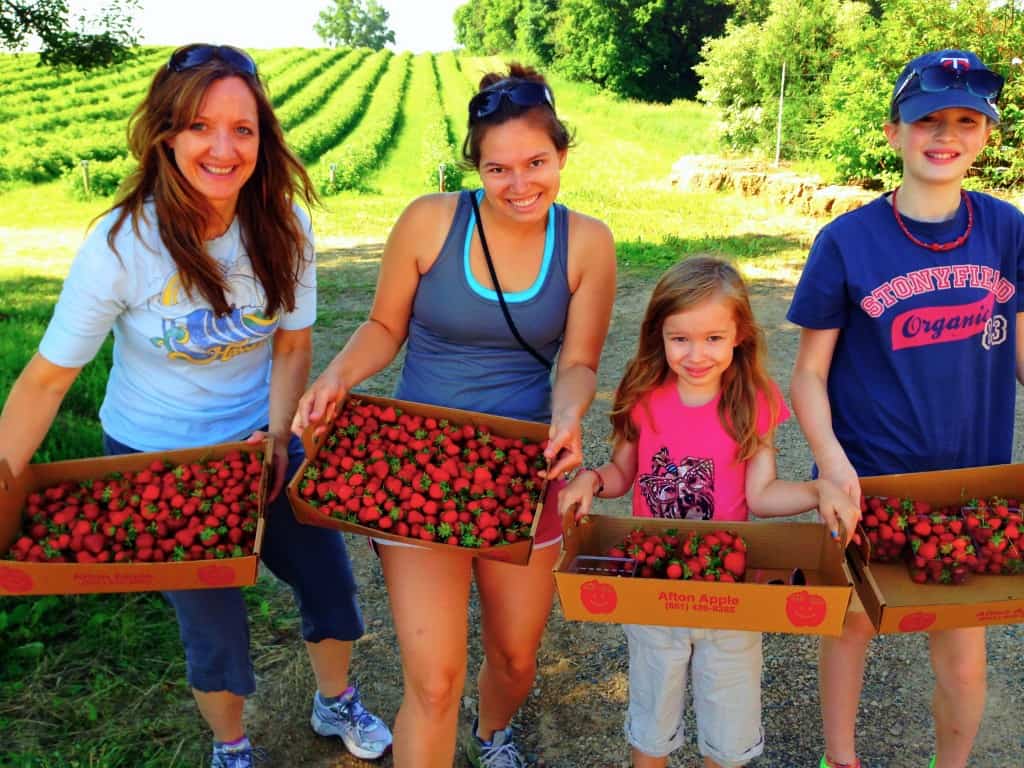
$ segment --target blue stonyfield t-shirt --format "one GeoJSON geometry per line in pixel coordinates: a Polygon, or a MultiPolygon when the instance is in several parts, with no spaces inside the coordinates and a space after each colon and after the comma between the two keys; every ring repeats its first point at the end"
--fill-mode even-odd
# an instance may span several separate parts
{"type": "MultiPolygon", "coordinates": [[[[975,224],[964,245],[947,252],[934,252],[911,242],[897,226],[889,200],[884,196],[825,225],[815,240],[788,313],[789,321],[810,329],[841,329],[827,379],[835,434],[860,476],[1005,463],[1011,459],[1016,385],[1016,314],[1023,309],[1018,299],[1024,282],[1024,215],[1012,205],[983,194],[971,192],[975,224]]],[[[965,203],[952,220],[934,224],[903,219],[915,236],[926,242],[949,242],[964,232],[969,218],[965,203]]]]}

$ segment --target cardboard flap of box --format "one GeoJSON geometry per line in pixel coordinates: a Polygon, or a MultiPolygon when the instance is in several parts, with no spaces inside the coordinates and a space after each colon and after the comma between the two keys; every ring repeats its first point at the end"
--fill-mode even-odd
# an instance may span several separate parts
{"type": "MultiPolygon", "coordinates": [[[[24,498],[24,494],[20,493],[15,479],[6,460],[0,459],[0,511],[14,505],[9,499],[18,498],[24,498]]],[[[6,552],[13,543],[21,526],[21,520],[19,515],[0,514],[0,551],[6,552]]]]}
{"type": "Polygon", "coordinates": [[[863,496],[892,496],[907,497],[937,505],[945,505],[959,503],[974,497],[994,495],[1024,497],[1024,464],[1003,464],[953,470],[861,477],[860,483],[863,496]]]}

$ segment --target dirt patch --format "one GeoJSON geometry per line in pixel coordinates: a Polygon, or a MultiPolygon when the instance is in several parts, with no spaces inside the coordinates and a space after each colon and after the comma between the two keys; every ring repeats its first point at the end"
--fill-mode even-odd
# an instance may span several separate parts
{"type": "MultiPolygon", "coordinates": [[[[624,635],[617,625],[567,622],[562,618],[556,599],[539,656],[539,671],[533,692],[516,719],[520,743],[535,764],[563,768],[600,768],[629,765],[622,725],[627,698],[627,653],[624,635]]],[[[866,766],[873,768],[925,768],[933,741],[929,711],[932,682],[924,635],[880,638],[872,645],[860,711],[859,746],[866,766]]],[[[314,736],[307,723],[313,680],[296,633],[283,633],[280,645],[258,649],[259,691],[249,704],[248,718],[253,739],[269,748],[275,766],[311,766],[315,768],[370,765],[346,755],[342,746],[314,736]]],[[[765,755],[750,765],[760,768],[790,768],[816,766],[822,750],[817,688],[817,640],[812,637],[766,634],[763,702],[766,743],[765,755]]],[[[352,670],[361,683],[365,702],[392,722],[402,696],[401,671],[387,594],[379,567],[363,538],[348,537],[368,632],[356,645],[352,670]]],[[[1022,627],[997,627],[989,630],[990,665],[988,706],[971,765],[978,768],[1018,765],[1024,746],[1019,716],[1024,710],[1024,668],[1020,663],[1022,627]]],[[[321,311],[316,332],[316,370],[322,367],[366,315],[375,285],[380,246],[366,246],[351,250],[320,253],[321,311]]],[[[627,273],[620,276],[615,312],[601,367],[597,397],[584,423],[587,462],[602,462],[609,454],[607,413],[615,385],[635,347],[635,336],[654,278],[627,273]]],[[[771,374],[787,392],[799,331],[784,320],[794,285],[793,273],[750,278],[754,308],[768,336],[771,374]]],[[[793,479],[807,477],[811,458],[794,419],[779,429],[779,475],[793,479]]],[[[475,677],[480,665],[479,610],[474,597],[470,607],[470,652],[462,727],[467,730],[476,703],[475,677]]],[[[670,766],[699,765],[692,714],[686,720],[687,745],[670,760],[670,766]]],[[[389,394],[400,360],[364,387],[374,394],[389,394]]],[[[629,514],[627,500],[600,501],[602,513],[629,514]]],[[[390,756],[376,765],[391,766],[390,756]]],[[[460,752],[456,765],[466,765],[460,752]]]]}

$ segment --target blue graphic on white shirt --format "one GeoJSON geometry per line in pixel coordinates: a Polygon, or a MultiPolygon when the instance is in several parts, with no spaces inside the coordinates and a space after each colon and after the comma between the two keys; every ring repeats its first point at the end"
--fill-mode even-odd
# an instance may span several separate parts
{"type": "MultiPolygon", "coordinates": [[[[211,308],[200,306],[182,315],[164,316],[161,321],[161,336],[150,338],[153,345],[167,350],[168,359],[185,361],[197,364],[205,364],[216,361],[225,361],[258,348],[277,330],[279,316],[269,317],[264,313],[262,292],[250,277],[243,275],[228,276],[229,290],[235,295],[241,287],[249,303],[240,307],[236,306],[226,315],[217,316],[211,308]]],[[[153,308],[166,311],[165,307],[180,307],[185,310],[195,305],[182,289],[178,273],[174,273],[168,280],[158,300],[151,301],[153,308]]]]}

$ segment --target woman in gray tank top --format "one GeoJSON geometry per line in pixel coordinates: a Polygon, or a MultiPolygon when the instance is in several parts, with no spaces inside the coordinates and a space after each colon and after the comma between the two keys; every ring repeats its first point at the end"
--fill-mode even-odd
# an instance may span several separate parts
{"type": "MultiPolygon", "coordinates": [[[[370,315],[300,401],[293,426],[298,431],[322,418],[358,384],[390,364],[405,342],[409,342],[396,394],[404,399],[549,422],[551,475],[555,479],[579,466],[582,459],[581,421],[595,394],[597,369],[615,295],[615,256],[612,235],[603,223],[554,203],[572,137],[555,113],[553,96],[542,75],[513,63],[508,74],[487,74],[469,105],[469,125],[463,156],[481,175],[482,190],[422,196],[407,207],[392,230],[384,250],[377,291],[370,315]],[[500,305],[481,244],[482,229],[507,308],[519,338],[512,331],[500,305]]],[[[509,724],[534,685],[537,651],[552,603],[554,585],[551,573],[562,534],[555,501],[561,482],[551,482],[530,563],[524,567],[486,560],[447,556],[411,546],[383,546],[379,549],[401,651],[405,692],[394,727],[394,759],[396,767],[447,768],[454,762],[459,708],[467,666],[467,608],[471,580],[475,577],[481,602],[484,662],[479,673],[479,715],[464,746],[471,765],[487,768],[526,768],[509,724]]]]}

